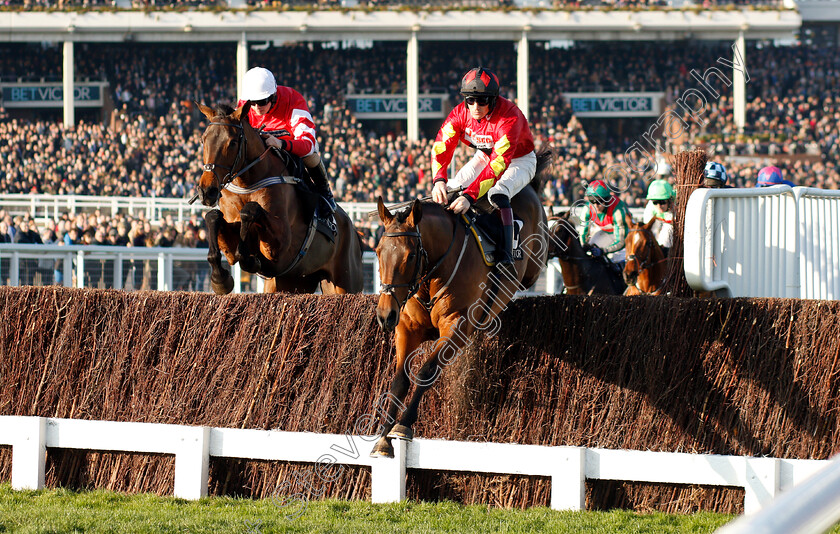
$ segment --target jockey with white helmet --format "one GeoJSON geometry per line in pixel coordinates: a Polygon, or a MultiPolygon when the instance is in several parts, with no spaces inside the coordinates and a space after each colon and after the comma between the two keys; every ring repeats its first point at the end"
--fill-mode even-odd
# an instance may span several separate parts
{"type": "Polygon", "coordinates": [[[331,191],[325,167],[320,157],[314,122],[305,100],[302,95],[292,88],[277,85],[274,75],[268,69],[256,67],[247,71],[243,79],[241,96],[237,106],[250,102],[250,108],[248,114],[249,123],[255,128],[263,128],[266,145],[278,148],[301,158],[307,168],[319,194],[331,212],[335,212],[337,208],[331,191]]]}

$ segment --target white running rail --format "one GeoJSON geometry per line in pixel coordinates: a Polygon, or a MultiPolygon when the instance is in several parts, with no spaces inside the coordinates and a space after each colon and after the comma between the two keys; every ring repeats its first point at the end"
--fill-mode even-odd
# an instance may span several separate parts
{"type": "Polygon", "coordinates": [[[828,460],[802,460],[627,450],[416,439],[410,443],[394,440],[395,459],[371,458],[367,455],[377,437],[366,436],[202,427],[164,424],[81,420],[22,416],[0,416],[0,445],[12,445],[12,486],[16,489],[40,489],[44,487],[46,448],[169,454],[175,456],[174,496],[194,500],[207,495],[209,457],[229,457],[314,464],[313,484],[320,485],[335,475],[342,464],[370,467],[372,475],[372,501],[379,503],[400,501],[405,498],[406,468],[551,477],[551,508],[561,510],[585,510],[585,481],[599,479],[662,483],[744,487],[746,514],[757,511],[781,492],[791,488],[826,465],[828,460]]]}
{"type": "Polygon", "coordinates": [[[840,299],[840,191],[800,187],[776,186],[768,188],[746,189],[699,189],[690,196],[686,211],[684,243],[685,273],[689,285],[696,290],[716,292],[722,296],[741,297],[768,297],[822,299],[840,299]]]}

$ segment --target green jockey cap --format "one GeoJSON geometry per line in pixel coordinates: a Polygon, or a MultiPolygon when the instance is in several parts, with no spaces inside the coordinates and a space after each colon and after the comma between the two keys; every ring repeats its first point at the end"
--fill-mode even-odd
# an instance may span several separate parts
{"type": "Polygon", "coordinates": [[[587,187],[585,193],[585,197],[590,197],[609,198],[612,196],[610,191],[602,180],[597,180],[590,183],[587,187]]]}
{"type": "Polygon", "coordinates": [[[647,200],[668,200],[675,197],[675,193],[672,186],[667,180],[661,179],[657,179],[650,183],[647,195],[647,200]]]}

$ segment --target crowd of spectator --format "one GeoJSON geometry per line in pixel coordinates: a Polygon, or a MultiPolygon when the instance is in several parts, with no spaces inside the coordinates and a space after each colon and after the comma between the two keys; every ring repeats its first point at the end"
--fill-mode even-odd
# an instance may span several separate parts
{"type": "MultiPolygon", "coordinates": [[[[229,103],[236,101],[233,76],[236,53],[233,44],[156,45],[126,43],[105,46],[78,44],[76,70],[79,77],[109,81],[114,110],[107,124],[83,122],[66,129],[56,121],[8,119],[0,107],[0,192],[169,197],[189,198],[201,167],[200,138],[205,120],[190,102],[229,103]]],[[[702,143],[713,158],[724,162],[736,186],[753,186],[757,170],[772,159],[795,184],[835,189],[840,185],[840,100],[831,92],[840,80],[840,56],[834,47],[807,46],[781,47],[751,45],[748,49],[747,128],[742,134],[733,126],[731,91],[722,84],[715,85],[722,97],[710,100],[701,125],[686,115],[682,116],[689,128],[680,144],[662,145],[670,151],[702,143]]],[[[343,103],[344,93],[405,93],[405,43],[375,43],[371,49],[343,48],[334,44],[308,43],[251,51],[250,63],[272,69],[280,82],[297,88],[307,99],[318,126],[318,137],[337,200],[371,202],[379,196],[392,203],[428,193],[431,143],[438,119],[418,142],[410,142],[399,128],[386,134],[358,120],[343,103]]],[[[663,91],[670,110],[684,90],[697,86],[689,71],[704,71],[732,55],[729,44],[678,43],[580,43],[568,48],[549,48],[546,43],[532,43],[530,118],[538,147],[547,144],[555,148],[556,163],[544,191],[547,205],[568,206],[581,196],[584,182],[601,177],[607,167],[624,162],[624,152],[648,130],[615,135],[602,121],[603,132],[589,130],[571,111],[562,96],[569,91],[663,91]]],[[[445,92],[457,103],[457,85],[463,73],[474,65],[492,66],[501,79],[505,97],[516,98],[516,54],[510,43],[489,42],[473,43],[459,54],[451,54],[452,43],[420,43],[420,92],[445,92]]],[[[6,76],[59,76],[62,56],[56,48],[8,44],[0,46],[0,71],[6,76]]],[[[57,221],[51,230],[61,242],[75,226],[79,241],[106,242],[113,235],[127,235],[140,223],[136,221],[112,220],[83,225],[57,221]]],[[[644,205],[645,182],[635,179],[622,197],[631,207],[644,205]]],[[[375,244],[372,228],[364,227],[369,245],[375,244]]],[[[184,237],[188,229],[165,224],[184,237]]],[[[471,154],[464,149],[458,156],[458,165],[471,154]]],[[[197,235],[198,221],[190,233],[197,235]]]]}
{"type": "MultiPolygon", "coordinates": [[[[697,7],[710,8],[731,5],[783,7],[783,0],[582,0],[245,0],[245,5],[254,7],[271,8],[332,9],[338,8],[389,9],[397,8],[428,9],[492,9],[520,7],[534,7],[558,9],[573,9],[585,7],[629,8],[642,7],[697,7]]],[[[27,8],[61,9],[84,8],[89,9],[121,7],[125,8],[164,9],[191,7],[238,6],[237,2],[225,0],[0,0],[0,6],[27,8]]]]}

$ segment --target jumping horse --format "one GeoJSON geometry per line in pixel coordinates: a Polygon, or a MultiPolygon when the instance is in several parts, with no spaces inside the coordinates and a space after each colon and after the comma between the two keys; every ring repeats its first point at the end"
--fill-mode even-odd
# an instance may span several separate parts
{"type": "Polygon", "coordinates": [[[625,291],[626,287],[620,274],[610,267],[604,259],[598,259],[588,255],[580,243],[578,235],[574,225],[569,218],[571,211],[550,221],[549,258],[557,258],[560,264],[566,294],[575,295],[601,294],[614,295],[620,295],[625,291]]]}
{"type": "Polygon", "coordinates": [[[537,172],[533,181],[511,200],[515,215],[524,222],[519,235],[522,259],[515,261],[515,272],[501,271],[486,264],[484,255],[462,219],[438,204],[414,201],[409,209],[393,214],[378,199],[378,213],[385,231],[376,250],[382,283],[376,314],[379,325],[386,331],[395,331],[396,371],[390,390],[387,414],[371,456],[394,457],[392,438],[411,441],[422,395],[434,384],[445,366],[450,364],[470,342],[471,335],[480,330],[492,336],[500,325],[498,315],[505,309],[517,290],[533,286],[546,263],[548,247],[544,230],[546,218],[539,196],[541,171],[551,162],[550,150],[538,154],[537,172]],[[422,343],[435,340],[430,351],[417,350],[422,343]],[[416,388],[407,405],[403,404],[412,382],[416,388]],[[399,410],[403,412],[397,424],[399,410]]]}
{"type": "Polygon", "coordinates": [[[625,239],[626,261],[623,276],[628,287],[624,294],[630,296],[643,294],[660,295],[665,284],[667,265],[665,256],[651,230],[656,218],[645,224],[635,223],[629,230],[625,239]]]}
{"type": "Polygon", "coordinates": [[[340,207],[335,214],[335,236],[316,230],[313,215],[318,196],[299,185],[302,179],[290,176],[285,162],[274,150],[266,147],[260,135],[248,122],[249,102],[235,110],[225,105],[214,109],[198,103],[199,108],[209,121],[203,136],[203,170],[197,188],[199,197],[205,206],[216,207],[205,214],[209,247],[208,259],[211,269],[211,287],[216,294],[227,294],[232,290],[234,281],[229,271],[222,267],[221,258],[223,253],[230,265],[239,262],[243,270],[266,277],[265,292],[282,291],[300,293],[313,293],[319,285],[324,294],[361,292],[363,285],[362,257],[360,239],[351,220],[340,207]]]}

